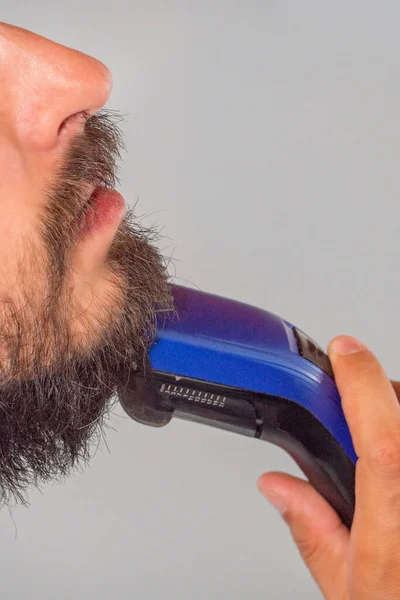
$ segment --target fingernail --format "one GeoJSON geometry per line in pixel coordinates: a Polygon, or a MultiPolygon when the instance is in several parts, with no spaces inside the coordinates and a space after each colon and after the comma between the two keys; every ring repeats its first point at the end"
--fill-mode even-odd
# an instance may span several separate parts
{"type": "Polygon", "coordinates": [[[328,346],[328,354],[330,355],[334,354],[339,355],[347,355],[355,353],[367,348],[359,341],[355,338],[348,336],[341,336],[331,341],[328,346]]]}
{"type": "Polygon", "coordinates": [[[279,511],[282,516],[287,511],[287,507],[282,497],[273,492],[263,492],[263,494],[268,501],[279,511]]]}

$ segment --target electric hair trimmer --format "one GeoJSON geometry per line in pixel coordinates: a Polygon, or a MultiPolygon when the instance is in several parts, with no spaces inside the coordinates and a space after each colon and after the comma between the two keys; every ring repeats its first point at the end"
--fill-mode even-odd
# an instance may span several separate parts
{"type": "Polygon", "coordinates": [[[353,519],[355,499],[354,489],[356,456],[328,356],[308,335],[282,318],[249,305],[179,286],[172,286],[176,312],[165,324],[160,323],[144,364],[132,371],[125,385],[119,391],[120,401],[127,414],[141,423],[158,427],[168,424],[172,417],[186,419],[271,442],[289,453],[318,492],[331,504],[345,524],[350,527],[353,519]]]}

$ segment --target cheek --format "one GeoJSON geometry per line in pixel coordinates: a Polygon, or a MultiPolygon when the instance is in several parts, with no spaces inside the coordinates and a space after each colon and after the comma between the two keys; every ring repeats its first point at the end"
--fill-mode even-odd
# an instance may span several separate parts
{"type": "Polygon", "coordinates": [[[8,331],[12,336],[22,335],[24,344],[29,341],[31,332],[38,326],[44,305],[44,301],[50,288],[50,283],[48,279],[48,270],[49,260],[45,249],[33,224],[33,216],[28,208],[23,214],[15,210],[9,211],[7,220],[0,219],[0,332],[8,331]],[[16,331],[10,331],[12,327],[16,331]]]}
{"type": "Polygon", "coordinates": [[[26,277],[43,277],[39,272],[43,265],[43,261],[46,257],[46,251],[40,239],[38,224],[41,205],[39,179],[43,179],[43,171],[37,168],[33,179],[21,164],[21,157],[10,145],[2,144],[4,140],[0,139],[0,294],[3,298],[8,295],[12,296],[14,290],[26,284],[26,277]]]}
{"type": "Polygon", "coordinates": [[[43,310],[46,305],[44,300],[48,296],[49,282],[45,270],[46,259],[42,248],[33,242],[31,233],[18,236],[14,231],[8,239],[8,243],[3,239],[0,243],[0,369],[2,374],[8,373],[13,377],[21,374],[21,369],[29,368],[30,360],[37,357],[38,352],[50,339],[49,332],[44,333],[45,320],[43,318],[43,310]]]}
{"type": "Polygon", "coordinates": [[[38,235],[33,225],[33,215],[29,216],[29,209],[20,212],[13,207],[7,212],[0,203],[0,293],[2,297],[9,294],[13,295],[14,289],[27,284],[28,280],[37,279],[43,277],[39,270],[43,270],[43,264],[46,254],[39,242],[38,235]]]}

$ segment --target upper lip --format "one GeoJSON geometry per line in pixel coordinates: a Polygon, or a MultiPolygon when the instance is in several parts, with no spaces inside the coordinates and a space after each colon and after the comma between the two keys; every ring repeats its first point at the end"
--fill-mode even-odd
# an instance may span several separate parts
{"type": "Polygon", "coordinates": [[[91,197],[92,197],[94,193],[97,188],[97,186],[92,186],[89,188],[89,192],[90,192],[86,198],[85,204],[84,207],[85,207],[90,203],[91,197]]]}
{"type": "Polygon", "coordinates": [[[79,215],[77,215],[77,219],[78,218],[84,217],[84,216],[89,208],[90,204],[90,201],[95,190],[96,190],[97,186],[92,185],[87,187],[85,191],[86,191],[85,198],[83,202],[79,211],[79,215]]]}

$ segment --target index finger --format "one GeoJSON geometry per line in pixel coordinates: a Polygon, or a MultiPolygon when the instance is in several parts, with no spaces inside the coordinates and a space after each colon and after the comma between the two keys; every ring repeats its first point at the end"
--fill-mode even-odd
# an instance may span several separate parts
{"type": "MultiPolygon", "coordinates": [[[[367,581],[367,587],[374,595],[374,589],[382,589],[382,581],[388,580],[398,589],[400,585],[400,557],[399,550],[400,528],[399,510],[400,502],[400,406],[393,386],[379,362],[373,353],[363,345],[350,354],[342,354],[339,344],[350,340],[341,336],[330,343],[328,349],[343,407],[350,429],[357,455],[355,488],[356,496],[355,514],[351,530],[352,550],[352,576],[357,586],[365,587],[363,582],[367,581]]],[[[360,597],[375,597],[364,593],[365,589],[360,597]]]]}

